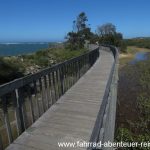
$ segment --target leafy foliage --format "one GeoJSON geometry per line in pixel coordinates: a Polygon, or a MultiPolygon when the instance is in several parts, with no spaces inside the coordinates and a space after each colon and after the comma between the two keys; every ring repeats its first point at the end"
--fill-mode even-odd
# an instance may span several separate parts
{"type": "Polygon", "coordinates": [[[68,33],[66,37],[67,41],[68,39],[67,44],[67,48],[69,48],[73,50],[77,50],[84,47],[85,41],[86,40],[88,40],[89,41],[94,39],[95,37],[95,36],[91,31],[91,30],[87,24],[86,21],[87,23],[88,19],[85,13],[83,12],[81,12],[77,17],[75,21],[73,21],[73,31],[69,32],[68,33]]]}
{"type": "Polygon", "coordinates": [[[123,41],[127,44],[125,45],[131,46],[135,46],[143,48],[149,48],[150,50],[150,38],[136,38],[132,39],[127,39],[123,41]]]}
{"type": "Polygon", "coordinates": [[[104,24],[100,26],[97,27],[97,32],[99,39],[98,38],[99,43],[107,44],[111,45],[115,45],[115,46],[119,47],[122,52],[126,52],[126,46],[123,40],[123,36],[122,33],[117,32],[116,29],[115,25],[114,25],[111,23],[108,23],[104,24]]]}
{"type": "Polygon", "coordinates": [[[0,84],[7,82],[8,82],[15,79],[23,76],[24,68],[19,62],[12,58],[11,60],[9,59],[0,58],[0,84]]]}
{"type": "Polygon", "coordinates": [[[72,58],[75,57],[76,57],[88,51],[85,49],[80,49],[77,51],[71,51],[70,49],[62,48],[49,48],[47,49],[38,51],[38,52],[32,54],[19,56],[20,57],[8,57],[0,58],[0,84],[2,84],[10,81],[23,76],[29,73],[32,67],[32,70],[36,70],[35,72],[41,69],[42,68],[44,68],[52,66],[54,64],[59,63],[72,58]]]}
{"type": "MultiPolygon", "coordinates": [[[[136,117],[134,114],[134,118],[129,117],[127,118],[131,120],[125,120],[120,126],[116,132],[116,138],[114,138],[118,141],[124,140],[128,142],[130,142],[132,138],[133,143],[134,142],[148,142],[150,138],[150,96],[149,98],[150,92],[150,59],[135,63],[134,65],[128,65],[126,71],[125,69],[128,80],[133,81],[136,86],[129,86],[128,91],[128,93],[131,93],[134,89],[135,93],[134,92],[135,96],[134,97],[136,104],[133,106],[128,107],[129,111],[131,111],[130,109],[134,110],[136,114],[136,117]],[[124,128],[121,127],[124,126],[124,128]]],[[[150,148],[146,147],[142,147],[138,146],[139,147],[134,149],[142,150],[146,150],[150,149],[150,148]]],[[[132,116],[131,112],[130,113],[132,116]]],[[[135,148],[130,148],[133,149],[135,148]]]]}

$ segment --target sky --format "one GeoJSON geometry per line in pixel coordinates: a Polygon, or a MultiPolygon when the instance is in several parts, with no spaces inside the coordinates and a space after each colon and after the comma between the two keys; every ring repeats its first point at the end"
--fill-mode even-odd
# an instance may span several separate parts
{"type": "Polygon", "coordinates": [[[94,33],[97,27],[98,26],[107,23],[113,23],[116,27],[118,32],[123,33],[124,38],[141,37],[142,36],[150,37],[150,0],[0,0],[0,42],[37,42],[63,41],[65,36],[68,32],[72,30],[72,23],[76,18],[79,13],[85,12],[88,18],[88,23],[94,33]]]}

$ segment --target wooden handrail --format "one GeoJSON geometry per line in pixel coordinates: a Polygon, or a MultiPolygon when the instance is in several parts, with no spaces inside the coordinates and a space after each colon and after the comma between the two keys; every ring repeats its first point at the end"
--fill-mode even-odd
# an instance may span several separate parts
{"type": "Polygon", "coordinates": [[[7,145],[14,141],[14,137],[19,136],[23,132],[48,109],[76,82],[96,61],[99,56],[99,46],[97,48],[84,54],[80,56],[55,65],[49,68],[44,69],[37,73],[20,78],[0,86],[0,110],[2,110],[3,122],[3,126],[0,130],[0,144],[0,148],[3,149],[7,145]],[[15,116],[10,119],[10,108],[13,108],[15,116]],[[1,140],[1,136],[3,132],[7,133],[8,138],[1,140]],[[12,120],[16,122],[17,128],[11,124],[12,120]]]}
{"type": "MultiPolygon", "coordinates": [[[[109,142],[107,141],[113,142],[114,138],[115,120],[116,103],[117,95],[117,91],[118,73],[118,54],[119,56],[118,50],[116,47],[109,45],[99,45],[106,48],[109,48],[112,53],[114,57],[114,62],[113,62],[110,74],[106,87],[102,102],[97,117],[91,137],[89,142],[94,143],[96,143],[101,142],[102,144],[105,142],[109,142]]],[[[89,147],[86,149],[91,150],[95,150],[96,148],[94,147],[89,147]]],[[[100,149],[103,150],[104,147],[99,148],[99,147],[96,149],[100,149]]]]}

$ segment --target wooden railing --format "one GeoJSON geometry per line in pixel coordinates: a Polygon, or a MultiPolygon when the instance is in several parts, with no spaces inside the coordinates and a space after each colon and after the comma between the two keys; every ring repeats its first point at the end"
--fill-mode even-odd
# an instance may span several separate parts
{"type": "Polygon", "coordinates": [[[99,56],[99,48],[97,48],[80,56],[69,60],[59,64],[57,64],[52,67],[48,68],[36,73],[13,81],[0,86],[0,150],[4,149],[8,144],[12,143],[15,139],[38,119],[43,113],[55,103],[59,98],[61,96],[81,77],[95,62],[99,56]]]}
{"type": "MultiPolygon", "coordinates": [[[[117,92],[118,76],[118,50],[116,47],[108,45],[101,45],[100,49],[103,49],[111,51],[114,57],[114,62],[113,62],[110,74],[106,87],[102,102],[95,124],[90,140],[91,143],[97,143],[101,142],[102,146],[102,147],[90,147],[87,149],[94,150],[96,149],[101,150],[113,150],[113,147],[104,147],[103,143],[108,142],[113,142],[114,140],[115,123],[116,109],[117,92]]],[[[100,146],[100,144],[98,145],[99,146],[100,146]]]]}

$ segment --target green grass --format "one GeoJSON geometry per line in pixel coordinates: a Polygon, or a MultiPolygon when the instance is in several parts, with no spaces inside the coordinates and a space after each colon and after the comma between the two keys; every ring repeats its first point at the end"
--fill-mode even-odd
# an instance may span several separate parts
{"type": "Polygon", "coordinates": [[[65,61],[74,57],[80,56],[81,55],[88,51],[86,49],[72,50],[68,49],[64,47],[60,47],[58,48],[48,48],[37,52],[32,54],[24,55],[17,57],[11,56],[13,57],[6,57],[0,58],[0,84],[2,84],[10,81],[19,77],[21,77],[29,73],[33,70],[38,71],[41,69],[52,66],[52,65],[65,61]]]}
{"type": "Polygon", "coordinates": [[[119,61],[120,67],[122,67],[126,65],[132,60],[134,59],[136,53],[139,52],[150,52],[150,49],[146,48],[141,48],[134,46],[128,46],[127,49],[127,53],[122,53],[121,52],[119,61]]]}
{"type": "Polygon", "coordinates": [[[124,40],[124,41],[127,46],[136,46],[142,48],[146,48],[150,49],[150,38],[134,38],[136,39],[132,39],[124,40]]]}
{"type": "MultiPolygon", "coordinates": [[[[121,68],[120,72],[124,74],[120,74],[120,80],[118,90],[118,97],[120,105],[118,107],[118,114],[122,115],[119,119],[116,132],[116,141],[137,142],[143,142],[149,141],[150,137],[150,85],[150,59],[147,60],[143,61],[137,63],[133,65],[126,65],[125,67],[121,68]],[[128,109],[124,109],[124,107],[126,108],[128,109]]],[[[150,148],[146,147],[147,148],[141,147],[137,147],[139,148],[124,148],[124,150],[137,149],[138,150],[146,150],[150,149],[150,148]]],[[[133,51],[129,49],[130,53],[131,52],[133,51]]]]}

